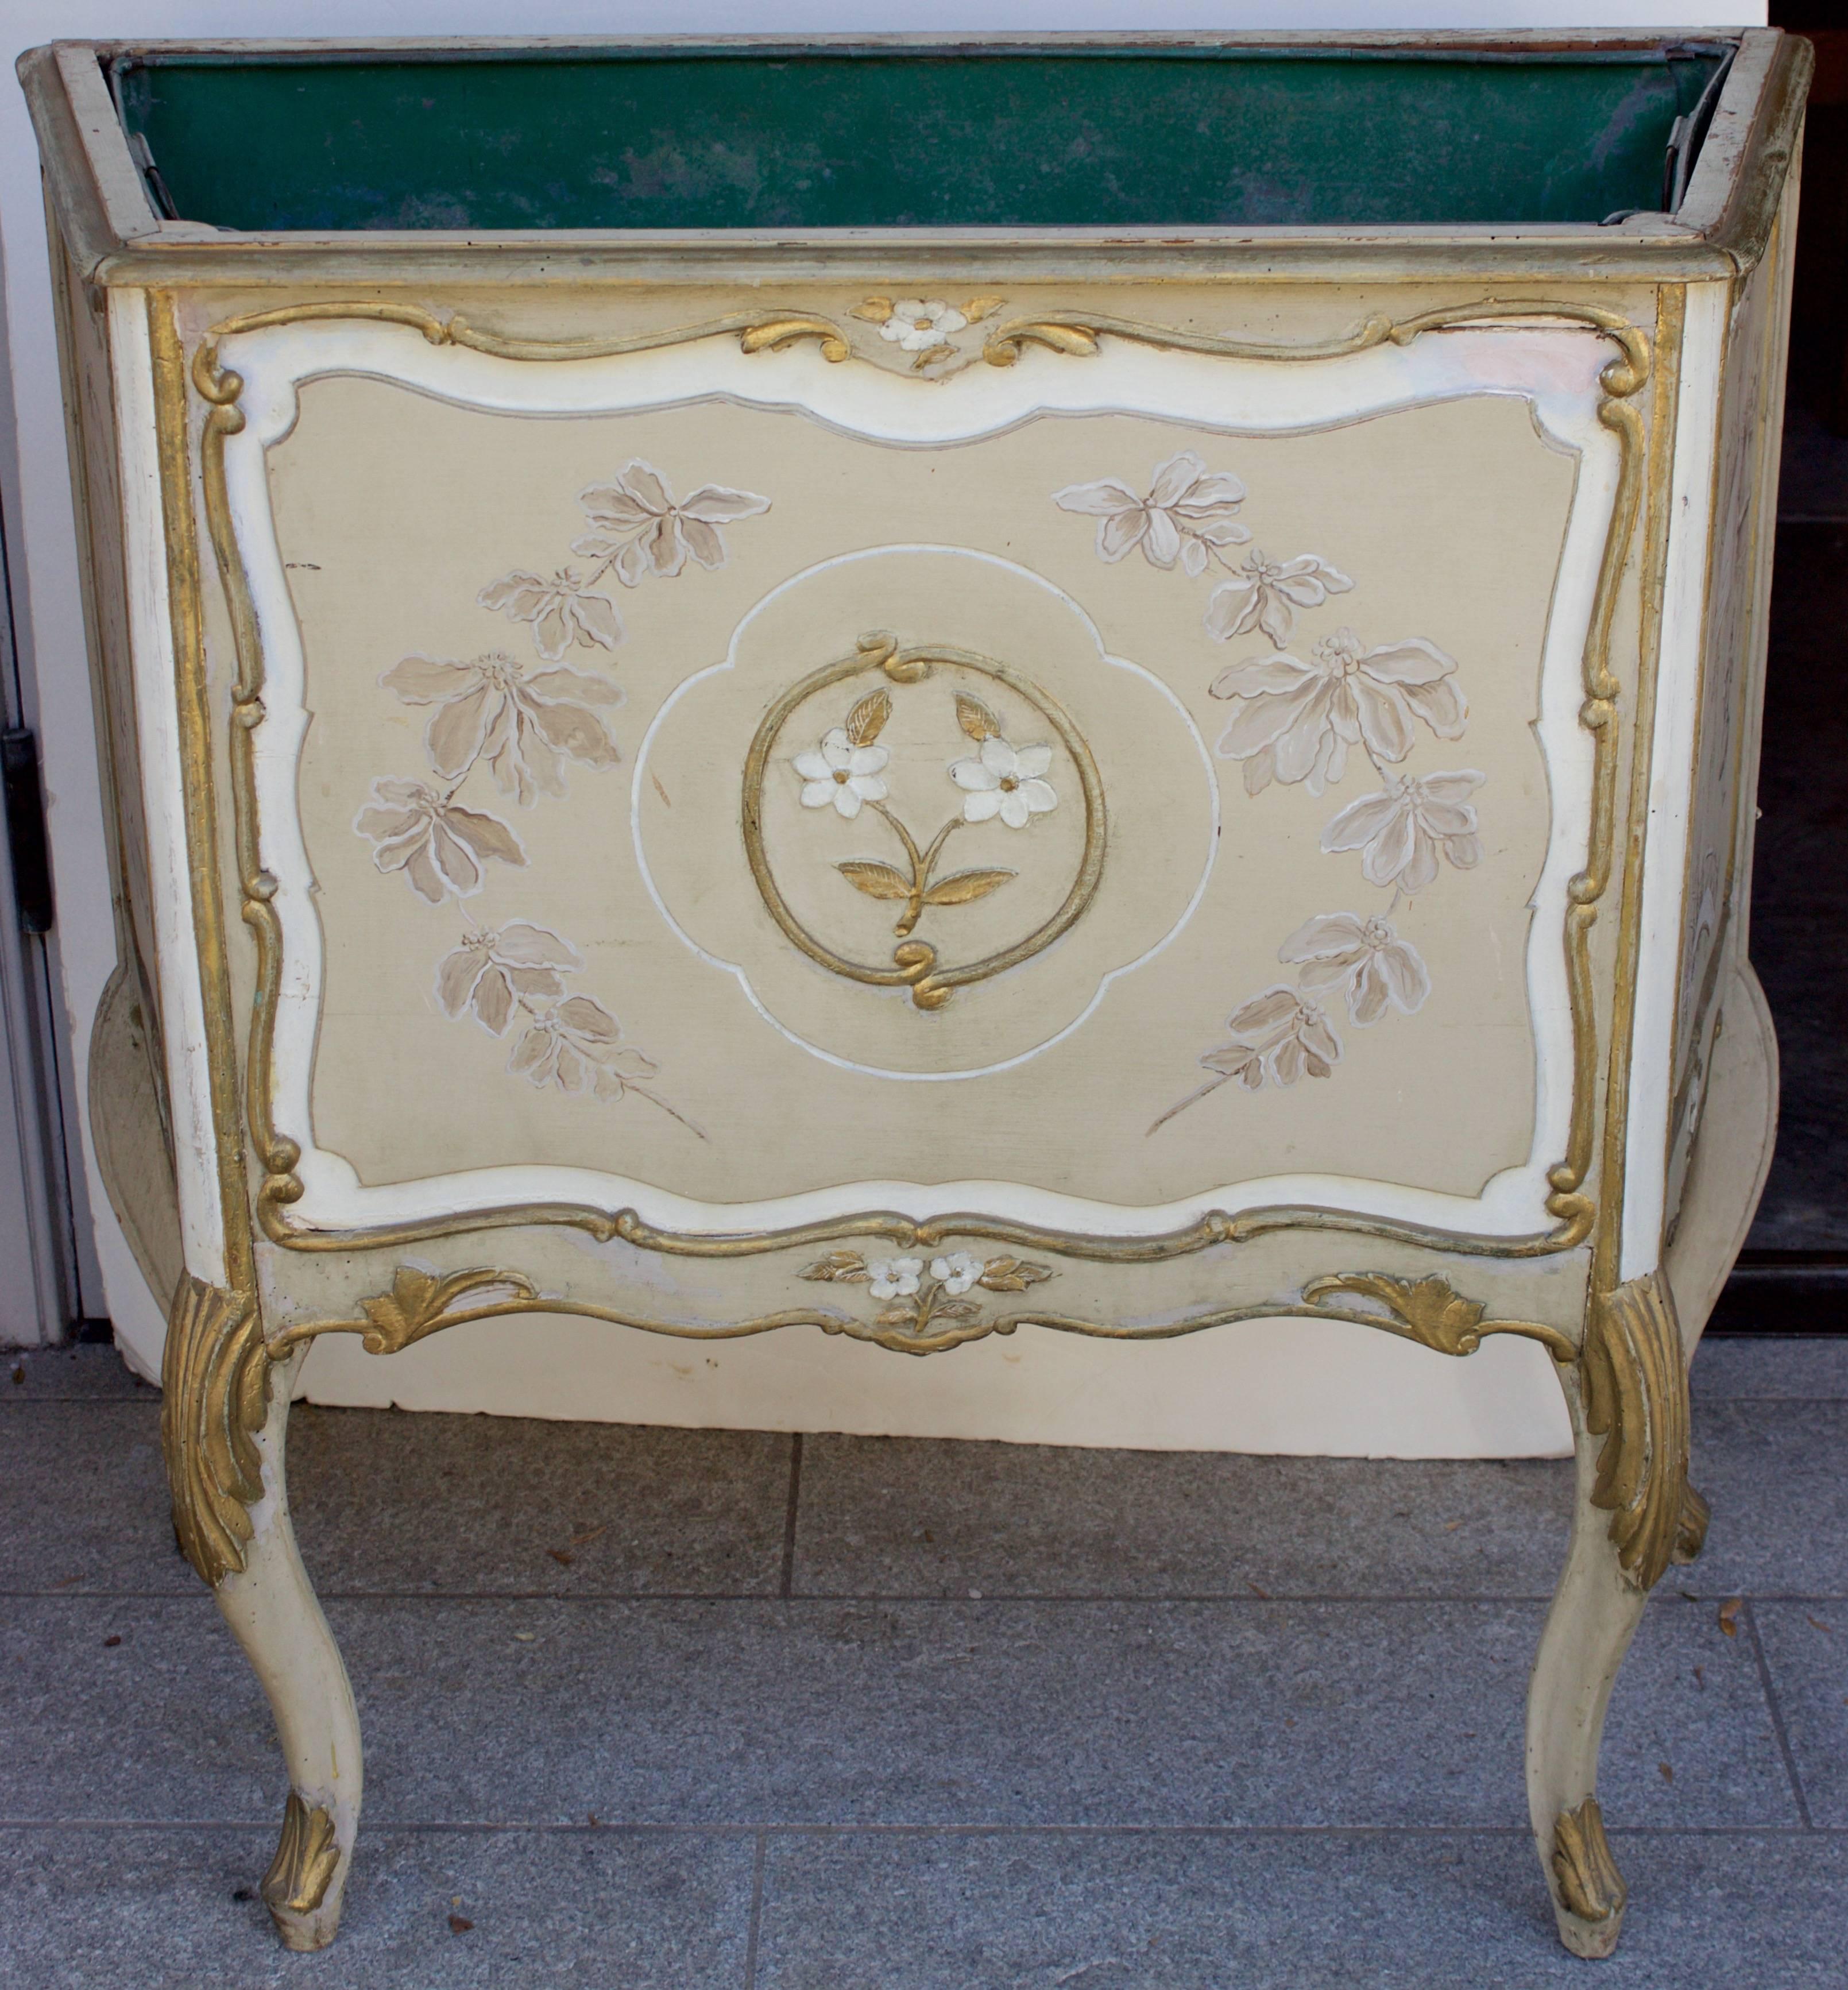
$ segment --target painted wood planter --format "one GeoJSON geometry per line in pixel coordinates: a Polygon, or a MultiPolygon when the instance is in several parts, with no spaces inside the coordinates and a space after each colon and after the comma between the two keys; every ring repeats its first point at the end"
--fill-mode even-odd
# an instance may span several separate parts
{"type": "Polygon", "coordinates": [[[1651,1585],[1700,1547],[1706,1509],[1687,1482],[1687,1360],[1751,1215],[1772,1137],[1775,1048],[1744,946],[1804,44],[1758,31],[1705,42],[1187,37],[959,43],[48,49],[22,65],[48,171],[100,708],[116,813],[121,970],[101,1018],[97,1134],[122,1220],[172,1302],[165,1440],[179,1535],[271,1693],[294,1790],[264,1895],[291,1947],[333,1936],[360,1807],[360,1746],[348,1680],[292,1543],[281,1468],[290,1380],[316,1336],[351,1333],[382,1355],[455,1325],[564,1313],[688,1340],[820,1333],[918,1357],[1016,1332],[1158,1340],[1248,1319],[1351,1322],[1466,1360],[1489,1335],[1524,1336],[1551,1356],[1578,1436],[1578,1514],[1533,1683],[1527,1770],[1540,1858],[1568,1947],[1608,1953],[1625,1906],[1594,1791],[1605,1703],[1651,1585]]]}

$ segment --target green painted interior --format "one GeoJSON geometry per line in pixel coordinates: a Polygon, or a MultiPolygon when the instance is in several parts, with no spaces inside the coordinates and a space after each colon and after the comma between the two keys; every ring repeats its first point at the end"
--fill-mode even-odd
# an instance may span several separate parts
{"type": "Polygon", "coordinates": [[[1693,110],[1720,57],[1710,49],[1515,56],[1117,48],[1087,52],[633,50],[508,58],[147,58],[119,64],[115,80],[128,128],[143,135],[179,216],[233,229],[734,228],[1597,222],[1616,209],[1659,206],[1665,151],[1676,115],[1693,110]]]}

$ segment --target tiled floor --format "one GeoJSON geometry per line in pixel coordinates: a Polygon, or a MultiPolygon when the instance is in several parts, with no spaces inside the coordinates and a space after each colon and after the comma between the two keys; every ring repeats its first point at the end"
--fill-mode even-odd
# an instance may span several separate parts
{"type": "Polygon", "coordinates": [[[314,1958],[281,1953],[256,1897],[285,1793],[265,1706],[212,1605],[173,1547],[158,1460],[158,1398],[95,1349],[28,1356],[0,1403],[0,1985],[157,1990],[596,1986],[597,1990],[1471,1990],[1596,1982],[1602,1990],[1840,1990],[1848,1968],[1848,1341],[1713,1341],[1696,1363],[1696,1476],[1716,1512],[1707,1554],[1659,1591],[1621,1680],[1609,1729],[1602,1791],[1633,1900],[1619,1957],[1592,1966],[1558,1949],[1524,1819],[1520,1729],[1526,1672],[1563,1545],[1568,1486],[1559,1465],[1360,1463],[693,1432],[298,1408],[290,1441],[301,1538],[352,1671],[368,1740],[366,1821],[339,1942],[314,1958]]]}

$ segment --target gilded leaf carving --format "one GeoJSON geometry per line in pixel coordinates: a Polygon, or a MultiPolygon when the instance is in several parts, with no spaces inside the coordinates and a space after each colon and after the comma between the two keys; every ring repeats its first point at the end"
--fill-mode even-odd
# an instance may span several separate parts
{"type": "Polygon", "coordinates": [[[855,704],[848,715],[844,728],[849,743],[854,746],[868,745],[875,742],[892,715],[892,701],[889,692],[882,688],[868,694],[855,704]]]}
{"type": "Polygon", "coordinates": [[[835,868],[857,889],[875,899],[909,901],[912,889],[911,881],[889,864],[868,860],[854,860],[837,863],[835,868]]]}
{"type": "Polygon", "coordinates": [[[1347,1273],[1318,1279],[1304,1288],[1304,1298],[1314,1304],[1333,1292],[1347,1292],[1378,1301],[1402,1326],[1407,1336],[1439,1352],[1458,1357],[1473,1353],[1479,1344],[1485,1304],[1460,1296],[1442,1276],[1433,1274],[1413,1281],[1380,1273],[1347,1273]]]}
{"type": "Polygon", "coordinates": [[[369,1325],[364,1332],[363,1345],[369,1353],[396,1353],[453,1323],[451,1311],[466,1297],[477,1307],[485,1302],[536,1299],[536,1289],[523,1276],[486,1268],[465,1270],[442,1278],[409,1265],[399,1266],[389,1293],[362,1301],[362,1310],[369,1325]]]}
{"type": "Polygon", "coordinates": [[[1592,1504],[1611,1513],[1609,1532],[1623,1574],[1638,1588],[1647,1591],[1659,1580],[1679,1546],[1704,1535],[1704,1503],[1688,1509],[1687,1479],[1690,1415],[1683,1343],[1670,1289],[1658,1273],[1622,1284],[1592,1304],[1579,1363],[1586,1429],[1606,1439],[1598,1460],[1592,1504]]]}
{"type": "Polygon", "coordinates": [[[267,1420],[270,1362],[254,1302],[187,1273],[179,1281],[170,1311],[163,1364],[162,1441],[177,1537],[182,1551],[202,1580],[213,1586],[245,1567],[244,1550],[253,1533],[248,1509],[263,1494],[261,1461],[255,1439],[267,1420]]]}
{"type": "Polygon", "coordinates": [[[260,1896],[273,1914],[306,1914],[320,1907],[340,1863],[335,1820],[325,1808],[310,1808],[297,1792],[290,1791],[276,1854],[260,1886],[260,1896]]]}
{"type": "Polygon", "coordinates": [[[1627,1890],[1608,1844],[1596,1797],[1588,1796],[1575,1808],[1561,1810],[1554,1823],[1552,1866],[1562,1900],[1571,1913],[1586,1921],[1602,1922],[1622,1912],[1627,1900],[1627,1890]]]}
{"type": "Polygon", "coordinates": [[[969,870],[951,874],[932,884],[922,894],[922,903],[927,906],[946,906],[971,902],[994,891],[1017,875],[1014,871],[1003,868],[969,870]]]}
{"type": "Polygon", "coordinates": [[[1000,736],[1003,730],[997,717],[984,703],[966,693],[958,692],[954,698],[954,707],[958,725],[965,735],[977,743],[1000,736]]]}

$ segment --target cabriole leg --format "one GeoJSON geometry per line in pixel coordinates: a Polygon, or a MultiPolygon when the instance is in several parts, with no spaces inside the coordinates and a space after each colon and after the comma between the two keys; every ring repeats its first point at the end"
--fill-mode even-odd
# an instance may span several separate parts
{"type": "Polygon", "coordinates": [[[253,1302],[189,1276],[182,1279],[172,1309],[164,1371],[163,1438],[178,1540],[196,1571],[213,1588],[220,1609],[262,1683],[271,1706],[291,1785],[277,1853],[260,1890],[286,1947],[305,1951],[325,1946],[335,1934],[362,1803],[362,1758],[356,1710],[344,1665],[297,1550],[288,1507],[284,1446],[291,1386],[304,1349],[271,1361],[253,1302]]]}
{"type": "Polygon", "coordinates": [[[1608,1845],[1595,1788],[1603,1723],[1616,1676],[1653,1587],[1671,1560],[1691,1560],[1705,1531],[1706,1505],[1687,1483],[1688,1407],[1683,1351],[1667,1284],[1658,1274],[1624,1285],[1592,1305],[1578,1363],[1561,1370],[1576,1438],[1576,1497],[1568,1556],[1535,1661],[1527,1705],[1527,1774],[1531,1822],[1562,1941],[1575,1954],[1592,1958],[1611,1954],[1620,1933],[1628,1893],[1608,1845]]]}

